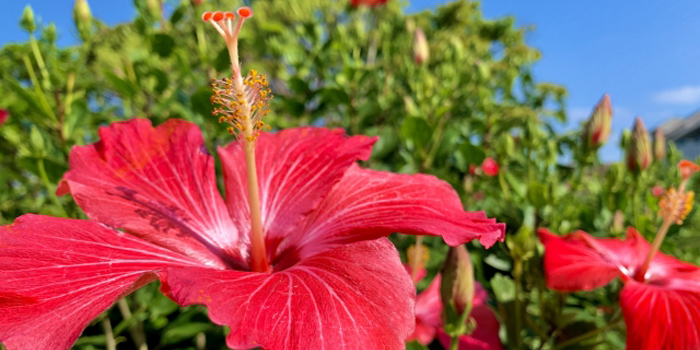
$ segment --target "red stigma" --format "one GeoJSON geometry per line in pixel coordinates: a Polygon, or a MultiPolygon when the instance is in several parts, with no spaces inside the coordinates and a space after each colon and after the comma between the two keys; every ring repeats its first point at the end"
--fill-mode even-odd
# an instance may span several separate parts
{"type": "Polygon", "coordinates": [[[211,19],[213,15],[212,12],[208,11],[206,12],[204,12],[202,16],[202,20],[206,22],[210,20],[211,19]]]}
{"type": "Polygon", "coordinates": [[[223,12],[219,11],[218,11],[213,14],[213,20],[219,22],[217,21],[221,21],[224,17],[224,16],[223,12]]]}
{"type": "Polygon", "coordinates": [[[240,16],[243,18],[248,18],[252,17],[253,13],[251,8],[247,7],[242,7],[237,10],[239,16],[240,16]]]}
{"type": "Polygon", "coordinates": [[[232,12],[226,12],[225,11],[224,16],[225,19],[229,19],[233,20],[235,18],[235,14],[232,12]]]}

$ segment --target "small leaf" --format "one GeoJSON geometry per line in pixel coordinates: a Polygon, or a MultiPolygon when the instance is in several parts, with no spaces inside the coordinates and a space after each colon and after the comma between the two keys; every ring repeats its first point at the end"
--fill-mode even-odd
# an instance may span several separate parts
{"type": "Polygon", "coordinates": [[[175,41],[169,34],[158,33],[153,37],[152,46],[152,50],[162,57],[168,57],[172,52],[175,45],[175,41]]]}
{"type": "Polygon", "coordinates": [[[411,117],[407,117],[403,123],[400,132],[403,139],[410,142],[415,148],[420,150],[425,148],[428,144],[432,136],[432,132],[431,128],[423,118],[411,117]]]}

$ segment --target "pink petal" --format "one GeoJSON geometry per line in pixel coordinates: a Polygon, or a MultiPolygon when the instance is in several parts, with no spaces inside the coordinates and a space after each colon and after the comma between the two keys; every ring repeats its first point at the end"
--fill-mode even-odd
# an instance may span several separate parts
{"type": "MultiPolygon", "coordinates": [[[[363,136],[346,137],[342,129],[331,129],[306,127],[281,131],[277,133],[261,133],[256,142],[256,161],[261,201],[262,219],[269,251],[274,252],[279,241],[295,230],[303,216],[314,209],[331,188],[343,175],[349,166],[358,160],[365,160],[369,158],[372,146],[376,139],[363,136]]],[[[236,142],[218,150],[223,164],[226,187],[226,202],[240,232],[245,232],[248,236],[250,229],[245,158],[241,144],[236,142]]]]}
{"type": "Polygon", "coordinates": [[[645,283],[640,283],[634,280],[629,280],[621,292],[620,301],[627,327],[627,350],[654,350],[658,349],[671,350],[694,350],[700,348],[700,332],[697,325],[700,324],[700,269],[694,266],[657,253],[661,259],[655,259],[654,263],[661,261],[662,266],[655,269],[663,275],[654,275],[645,283]]]}
{"type": "Polygon", "coordinates": [[[442,326],[442,321],[441,317],[442,307],[440,292],[441,277],[438,274],[433,280],[427,289],[418,295],[416,299],[415,311],[416,319],[416,328],[413,334],[409,337],[408,341],[415,340],[424,345],[430,344],[434,339],[437,329],[442,326]]]}
{"type": "MultiPolygon", "coordinates": [[[[412,281],[416,284],[420,282],[427,274],[427,270],[423,267],[421,267],[416,274],[415,278],[416,279],[412,281]]],[[[412,276],[413,269],[411,265],[409,264],[403,264],[404,267],[409,276],[412,276]]]]}
{"type": "MultiPolygon", "coordinates": [[[[469,335],[464,335],[460,337],[458,350],[499,350],[503,349],[501,341],[499,336],[500,324],[494,313],[487,304],[488,298],[488,294],[479,283],[476,283],[475,295],[471,312],[470,317],[474,319],[477,325],[475,330],[469,335]]],[[[451,342],[451,337],[441,329],[438,332],[438,338],[443,347],[449,349],[451,342]]]]}
{"type": "Polygon", "coordinates": [[[449,244],[453,246],[477,239],[487,247],[504,238],[505,226],[487,218],[483,212],[465,212],[457,194],[448,183],[428,175],[405,175],[388,172],[363,169],[354,164],[324,199],[315,211],[308,216],[301,228],[292,232],[290,237],[280,246],[280,251],[293,250],[302,258],[339,245],[386,236],[394,232],[440,236],[449,244]]]}
{"type": "Polygon", "coordinates": [[[86,326],[96,317],[121,297],[157,278],[155,272],[167,266],[197,266],[187,258],[95,222],[27,215],[17,219],[13,224],[0,227],[0,322],[0,343],[4,343],[9,350],[22,349],[53,350],[69,349],[86,326]]]}
{"type": "Polygon", "coordinates": [[[545,246],[544,267],[548,288],[565,291],[591,290],[605,285],[619,275],[632,277],[639,266],[644,260],[649,250],[649,245],[639,234],[636,230],[629,228],[627,234],[627,240],[618,239],[594,238],[582,231],[561,237],[552,234],[545,229],[539,231],[540,239],[545,246]]]}
{"type": "Polygon", "coordinates": [[[113,124],[99,130],[101,141],[92,145],[73,148],[70,158],[70,167],[59,190],[59,194],[71,193],[78,204],[90,218],[118,228],[123,228],[142,238],[192,257],[209,265],[218,267],[231,266],[245,266],[246,250],[244,242],[238,241],[238,235],[216,186],[213,157],[207,152],[200,132],[194,124],[179,120],[171,120],[156,128],[152,127],[149,120],[136,119],[126,122],[113,124]]]}
{"type": "Polygon", "coordinates": [[[216,323],[228,325],[232,330],[227,339],[228,346],[237,349],[247,349],[260,346],[266,349],[282,350],[289,349],[404,349],[404,341],[413,330],[415,318],[413,311],[415,289],[401,264],[395,249],[387,238],[351,244],[311,257],[283,271],[266,274],[230,270],[222,271],[206,269],[173,269],[168,271],[168,282],[175,300],[185,305],[203,304],[208,306],[210,318],[216,323]]]}

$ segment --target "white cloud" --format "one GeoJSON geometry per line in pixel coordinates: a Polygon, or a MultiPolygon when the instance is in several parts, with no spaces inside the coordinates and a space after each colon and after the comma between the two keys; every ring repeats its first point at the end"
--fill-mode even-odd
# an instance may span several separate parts
{"type": "Polygon", "coordinates": [[[653,95],[654,100],[660,103],[681,105],[688,104],[696,104],[700,103],[700,85],[690,86],[692,85],[688,85],[677,88],[666,90],[657,93],[653,95]]]}

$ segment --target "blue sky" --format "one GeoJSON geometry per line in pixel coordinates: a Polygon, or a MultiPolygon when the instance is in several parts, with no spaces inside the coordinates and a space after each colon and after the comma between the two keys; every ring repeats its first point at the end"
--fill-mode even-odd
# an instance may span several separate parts
{"type": "MultiPolygon", "coordinates": [[[[519,26],[534,26],[535,30],[528,34],[527,42],[541,51],[544,58],[534,67],[537,80],[563,84],[569,90],[568,109],[572,125],[576,125],[587,118],[592,107],[605,92],[611,95],[615,112],[613,119],[614,136],[600,154],[607,160],[617,160],[620,155],[615,144],[623,128],[630,128],[636,115],[641,116],[650,130],[669,117],[684,117],[700,108],[700,29],[697,21],[700,16],[700,0],[651,1],[645,0],[631,1],[493,0],[486,0],[481,3],[486,18],[514,15],[519,26]]],[[[45,23],[55,22],[61,34],[59,44],[66,45],[76,42],[72,18],[73,0],[30,0],[26,1],[6,1],[0,14],[0,44],[26,40],[26,34],[21,31],[17,24],[25,4],[31,4],[37,17],[45,23]]],[[[113,24],[129,20],[135,14],[130,0],[89,0],[93,14],[109,24],[113,24]]],[[[441,0],[414,0],[410,6],[409,11],[429,9],[445,2],[441,0]]]]}

